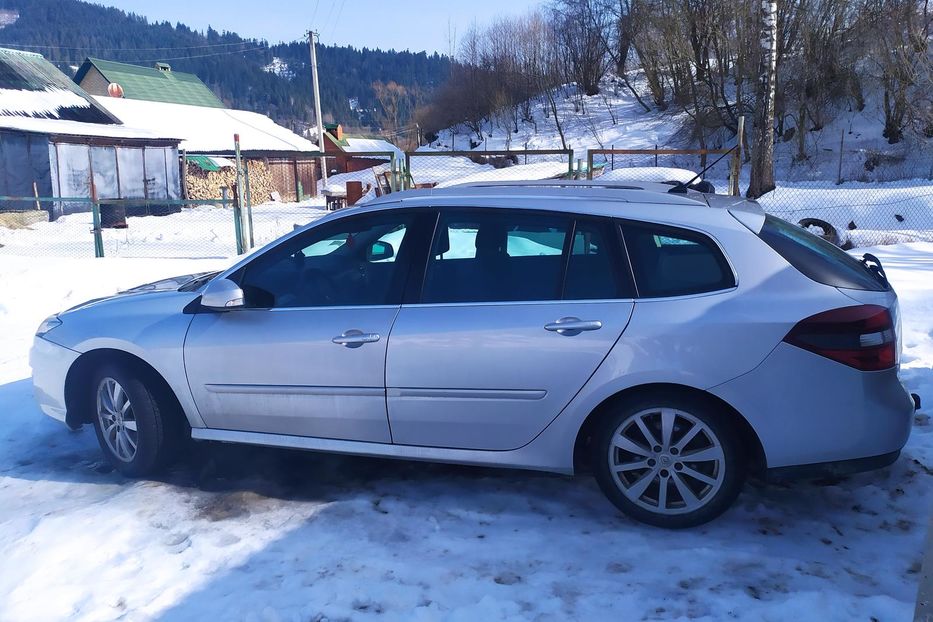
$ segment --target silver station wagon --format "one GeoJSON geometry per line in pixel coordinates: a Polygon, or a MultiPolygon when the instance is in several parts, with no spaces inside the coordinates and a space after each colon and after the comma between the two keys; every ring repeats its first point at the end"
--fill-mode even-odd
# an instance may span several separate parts
{"type": "Polygon", "coordinates": [[[186,435],[203,440],[560,472],[592,471],[606,495],[624,513],[646,523],[673,528],[697,525],[718,516],[735,500],[748,475],[792,476],[850,472],[882,467],[894,461],[908,438],[915,402],[898,381],[899,325],[897,298],[875,257],[859,260],[795,226],[765,214],[754,203],[657,184],[544,183],[478,185],[392,194],[362,207],[342,210],[279,239],[221,273],[181,277],[141,287],[49,317],[39,329],[31,356],[36,396],[43,411],[72,427],[93,424],[105,456],[127,477],[147,476],[170,461],[186,435]]]}

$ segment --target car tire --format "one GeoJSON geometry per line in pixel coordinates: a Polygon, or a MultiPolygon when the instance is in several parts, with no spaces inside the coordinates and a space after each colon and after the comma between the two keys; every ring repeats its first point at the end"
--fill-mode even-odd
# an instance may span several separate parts
{"type": "Polygon", "coordinates": [[[745,452],[731,416],[717,409],[714,402],[690,394],[656,393],[618,402],[602,417],[594,431],[592,457],[594,473],[601,489],[611,502],[625,514],[641,522],[664,528],[677,529],[693,527],[708,522],[723,513],[735,500],[744,484],[746,473],[745,452]]]}
{"type": "Polygon", "coordinates": [[[173,401],[165,393],[165,389],[144,374],[129,366],[109,364],[101,367],[92,377],[91,403],[93,423],[100,446],[108,462],[124,476],[136,478],[155,474],[172,460],[180,443],[180,436],[177,423],[181,418],[172,409],[173,401]]]}

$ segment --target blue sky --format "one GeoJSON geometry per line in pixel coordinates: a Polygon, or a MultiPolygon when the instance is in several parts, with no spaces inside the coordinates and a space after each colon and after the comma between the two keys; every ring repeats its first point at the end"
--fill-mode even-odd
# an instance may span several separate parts
{"type": "Polygon", "coordinates": [[[499,15],[519,15],[538,4],[539,0],[477,0],[461,1],[393,0],[183,0],[94,0],[99,3],[136,13],[157,21],[181,22],[203,31],[209,25],[218,30],[230,30],[247,37],[265,38],[271,42],[288,41],[303,37],[303,33],[312,25],[320,32],[322,43],[350,44],[358,47],[408,49],[447,52],[449,48],[448,24],[460,34],[473,22],[483,25],[499,15]]]}

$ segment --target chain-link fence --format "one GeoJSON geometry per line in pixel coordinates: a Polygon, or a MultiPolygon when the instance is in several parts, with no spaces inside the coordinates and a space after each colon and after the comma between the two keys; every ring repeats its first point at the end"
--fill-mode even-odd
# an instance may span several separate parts
{"type": "Polygon", "coordinates": [[[573,150],[435,151],[418,151],[405,153],[404,177],[405,187],[409,189],[422,188],[446,187],[464,183],[475,183],[505,181],[524,181],[571,177],[575,175],[573,150]]]}
{"type": "Polygon", "coordinates": [[[310,207],[300,203],[271,203],[237,208],[230,192],[226,199],[217,200],[93,200],[81,197],[68,197],[69,209],[54,221],[49,221],[49,214],[64,201],[59,198],[32,198],[33,210],[11,209],[14,204],[19,208],[25,199],[21,197],[0,197],[0,255],[90,257],[202,258],[233,256],[269,242],[326,214],[322,207],[310,207]]]}
{"type": "Polygon", "coordinates": [[[844,139],[834,148],[827,147],[814,152],[808,159],[790,157],[776,162],[777,176],[776,189],[758,199],[764,209],[793,223],[802,225],[845,248],[933,239],[933,152],[918,151],[907,156],[903,151],[897,155],[876,150],[845,148],[844,139]]]}
{"type": "MultiPolygon", "coordinates": [[[[839,245],[847,248],[933,239],[933,154],[893,155],[871,150],[841,148],[824,148],[806,160],[781,152],[776,163],[776,189],[757,199],[765,211],[805,227],[839,245]]],[[[592,150],[588,152],[588,173],[592,178],[607,181],[649,181],[673,183],[685,181],[709,166],[702,178],[712,184],[718,193],[731,193],[733,179],[738,179],[738,192],[743,195],[748,185],[749,165],[736,153],[719,159],[725,150],[661,149],[652,150],[592,150]]]]}
{"type": "MultiPolygon", "coordinates": [[[[676,182],[688,181],[708,165],[702,179],[711,182],[719,194],[734,192],[735,167],[740,166],[739,191],[747,187],[748,165],[729,150],[693,150],[681,149],[631,150],[600,149],[576,154],[570,150],[467,151],[454,152],[420,151],[400,155],[394,152],[372,152],[243,161],[239,176],[220,158],[214,158],[215,171],[207,171],[187,159],[181,199],[94,199],[83,197],[0,196],[0,253],[33,256],[187,258],[228,257],[267,243],[326,214],[326,210],[361,203],[381,195],[407,189],[443,187],[466,183],[593,177],[598,180],[676,182]],[[326,181],[321,179],[325,167],[329,174],[326,181]]],[[[759,200],[765,210],[823,235],[841,246],[863,246],[915,240],[933,240],[933,158],[901,161],[855,150],[825,153],[819,158],[793,165],[778,160],[778,187],[759,200]]]]}

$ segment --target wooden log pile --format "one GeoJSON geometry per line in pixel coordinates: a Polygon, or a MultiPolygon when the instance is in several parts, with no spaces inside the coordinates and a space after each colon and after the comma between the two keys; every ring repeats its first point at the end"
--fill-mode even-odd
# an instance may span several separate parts
{"type": "MultiPolygon", "coordinates": [[[[187,191],[187,198],[197,200],[222,199],[221,187],[226,187],[231,189],[228,193],[228,197],[233,198],[232,188],[236,182],[236,173],[235,168],[231,167],[222,168],[218,171],[207,172],[192,162],[187,162],[187,173],[186,177],[187,191]]],[[[249,180],[251,201],[254,205],[270,201],[270,194],[276,190],[272,174],[265,161],[257,159],[243,160],[249,171],[249,180]]]]}

